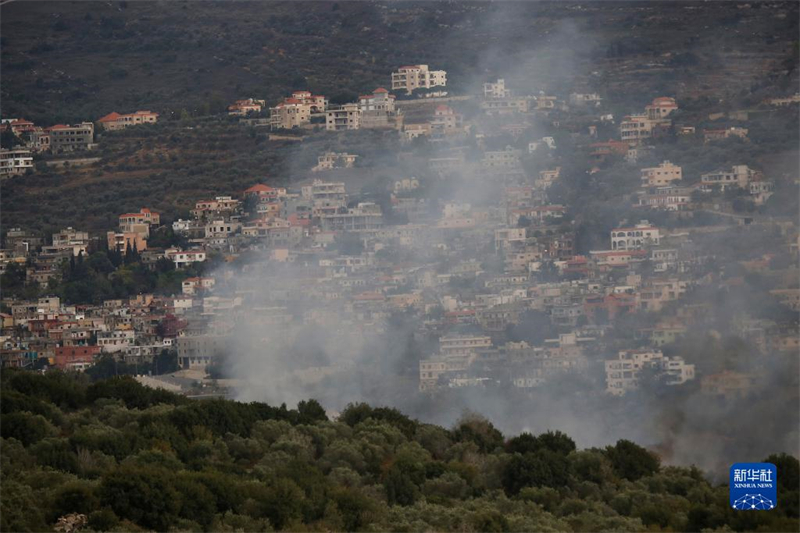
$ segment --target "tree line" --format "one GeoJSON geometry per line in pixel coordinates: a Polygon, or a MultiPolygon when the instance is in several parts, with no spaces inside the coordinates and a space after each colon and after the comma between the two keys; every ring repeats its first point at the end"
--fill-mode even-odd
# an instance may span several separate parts
{"type": "Polygon", "coordinates": [[[295,409],[220,399],[200,401],[142,386],[128,376],[92,382],[84,375],[52,371],[42,374],[7,369],[2,375],[2,479],[0,527],[5,531],[49,531],[60,517],[77,513],[86,516],[85,531],[320,531],[366,530],[553,531],[796,531],[798,527],[798,459],[784,454],[764,458],[778,466],[778,506],[770,512],[740,512],[729,508],[727,486],[712,483],[695,467],[663,466],[658,456],[631,441],[621,440],[604,448],[579,449],[569,436],[559,432],[505,436],[486,419],[470,414],[449,429],[413,420],[395,409],[358,404],[348,406],[334,421],[316,400],[301,401],[295,409]]]}

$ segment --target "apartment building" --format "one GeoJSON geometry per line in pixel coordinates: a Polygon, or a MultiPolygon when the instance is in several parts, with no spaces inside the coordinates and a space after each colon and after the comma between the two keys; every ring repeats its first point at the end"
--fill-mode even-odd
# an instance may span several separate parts
{"type": "Polygon", "coordinates": [[[332,207],[336,208],[346,206],[347,202],[347,197],[344,182],[324,182],[321,180],[314,180],[311,185],[301,186],[301,198],[311,201],[313,207],[332,207]]]}
{"type": "Polygon", "coordinates": [[[0,152],[0,176],[13,176],[23,174],[29,170],[33,171],[33,158],[29,149],[2,149],[0,152]]]}
{"type": "Polygon", "coordinates": [[[621,137],[622,141],[636,142],[656,136],[663,130],[671,127],[671,119],[667,118],[678,109],[677,103],[673,98],[667,97],[660,97],[653,100],[651,104],[645,107],[645,112],[641,114],[626,115],[620,125],[621,137]]]}
{"type": "Polygon", "coordinates": [[[638,388],[640,373],[644,368],[649,368],[666,375],[666,385],[679,385],[695,378],[695,365],[686,364],[681,357],[665,357],[660,350],[624,350],[619,352],[617,358],[605,362],[607,393],[615,395],[623,395],[627,392],[638,388]]]}
{"type": "Polygon", "coordinates": [[[90,122],[85,122],[75,125],[56,125],[46,129],[49,131],[51,139],[51,149],[56,152],[67,152],[90,149],[94,147],[94,125],[90,122]]]}
{"type": "Polygon", "coordinates": [[[273,129],[289,129],[298,128],[309,123],[312,111],[312,105],[295,98],[286,98],[285,100],[274,107],[270,108],[270,127],[273,129]]]}
{"type": "Polygon", "coordinates": [[[140,110],[133,113],[127,114],[122,114],[115,112],[110,113],[102,118],[98,119],[98,123],[103,129],[111,131],[123,129],[130,126],[145,124],[152,124],[156,123],[159,115],[148,110],[140,110]]]}
{"type": "Polygon", "coordinates": [[[519,96],[515,97],[511,96],[507,96],[502,98],[493,98],[483,100],[480,104],[480,108],[488,115],[501,115],[517,113],[527,113],[529,110],[529,105],[530,99],[527,97],[519,96]]]}
{"type": "MultiPolygon", "coordinates": [[[[124,255],[128,249],[134,250],[141,252],[147,249],[147,240],[148,234],[138,231],[129,231],[119,232],[109,231],[107,234],[107,242],[109,250],[114,250],[124,255]]],[[[136,229],[139,230],[138,226],[136,229]]]]}
{"type": "Polygon", "coordinates": [[[489,99],[507,98],[511,96],[511,91],[506,88],[504,79],[497,79],[497,81],[493,83],[484,83],[483,88],[484,94],[484,98],[489,99]]]}
{"type": "Polygon", "coordinates": [[[397,72],[393,72],[391,76],[393,91],[404,90],[410,95],[417,89],[429,89],[436,86],[446,86],[446,71],[442,70],[434,71],[429,70],[428,65],[412,65],[400,67],[397,72]]]}
{"type": "Polygon", "coordinates": [[[379,205],[369,202],[359,203],[355,208],[339,208],[333,212],[323,213],[320,214],[320,221],[323,231],[359,231],[376,229],[382,226],[383,222],[383,218],[381,209],[379,205]]]}
{"type": "Polygon", "coordinates": [[[640,249],[647,246],[658,245],[660,241],[660,230],[652,226],[645,220],[633,227],[622,228],[618,228],[610,232],[611,244],[612,250],[629,250],[640,249]]]}
{"type": "Polygon", "coordinates": [[[721,170],[703,174],[701,176],[701,189],[705,191],[710,191],[717,188],[723,191],[730,187],[746,188],[752,179],[756,178],[759,173],[745,165],[733,165],[729,171],[721,170]]]}
{"type": "Polygon", "coordinates": [[[176,345],[179,367],[186,369],[202,369],[211,363],[223,353],[224,349],[228,342],[226,338],[214,335],[198,335],[196,336],[182,336],[177,339],[176,345]]]}
{"type": "Polygon", "coordinates": [[[439,338],[439,352],[443,355],[465,355],[473,353],[478,350],[491,348],[492,344],[491,337],[483,335],[448,335],[439,338]]]}
{"type": "Polygon", "coordinates": [[[358,130],[361,126],[361,116],[362,112],[358,104],[354,103],[349,103],[335,108],[331,108],[326,111],[326,131],[335,131],[358,130]]]}
{"type": "Polygon", "coordinates": [[[139,213],[128,213],[120,215],[118,219],[119,229],[124,232],[127,231],[132,231],[132,227],[141,225],[148,226],[152,225],[156,226],[160,224],[160,214],[152,211],[147,208],[141,208],[139,213]]]}
{"type": "Polygon", "coordinates": [[[638,207],[642,207],[670,211],[681,211],[687,209],[691,203],[691,198],[692,188],[670,187],[664,187],[655,190],[654,192],[642,194],[638,195],[638,207]]]}
{"type": "Polygon", "coordinates": [[[297,100],[302,104],[310,106],[310,111],[313,113],[321,113],[326,111],[328,105],[328,101],[325,96],[319,95],[314,95],[309,91],[296,91],[292,93],[291,99],[297,100]]]}
{"type": "Polygon", "coordinates": [[[97,344],[104,353],[112,353],[120,351],[134,345],[135,338],[135,334],[133,330],[113,330],[111,331],[101,331],[97,333],[97,344]]]}
{"type": "Polygon", "coordinates": [[[656,167],[646,168],[641,169],[641,175],[642,187],[661,187],[669,185],[674,181],[682,180],[682,168],[668,161],[664,161],[656,167]]]}
{"type": "Polygon", "coordinates": [[[395,111],[395,96],[390,94],[387,89],[380,87],[375,89],[371,95],[365,95],[359,96],[358,106],[362,112],[381,111],[379,112],[394,113],[395,111]]]}
{"type": "Polygon", "coordinates": [[[463,131],[462,119],[462,115],[456,113],[453,109],[446,105],[438,105],[435,109],[433,117],[430,122],[431,129],[431,133],[435,135],[447,135],[463,131]]]}
{"type": "Polygon", "coordinates": [[[520,166],[521,151],[510,146],[507,146],[504,150],[494,151],[485,151],[482,163],[485,168],[516,168],[520,166]]]}

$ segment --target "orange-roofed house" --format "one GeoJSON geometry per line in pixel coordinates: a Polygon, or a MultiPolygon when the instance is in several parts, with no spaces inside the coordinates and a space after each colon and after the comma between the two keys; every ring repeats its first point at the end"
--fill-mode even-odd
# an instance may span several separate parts
{"type": "Polygon", "coordinates": [[[257,184],[244,191],[244,197],[255,196],[261,201],[273,201],[286,196],[287,192],[285,188],[276,188],[263,184],[257,184]]]}
{"type": "Polygon", "coordinates": [[[96,121],[103,129],[111,131],[123,129],[130,126],[150,123],[151,124],[156,123],[159,115],[148,110],[140,110],[130,114],[122,114],[115,112],[110,113],[96,121]]]}
{"type": "Polygon", "coordinates": [[[264,100],[258,100],[251,98],[238,100],[228,107],[228,111],[229,115],[240,116],[245,116],[251,113],[259,113],[266,104],[264,100]]]}

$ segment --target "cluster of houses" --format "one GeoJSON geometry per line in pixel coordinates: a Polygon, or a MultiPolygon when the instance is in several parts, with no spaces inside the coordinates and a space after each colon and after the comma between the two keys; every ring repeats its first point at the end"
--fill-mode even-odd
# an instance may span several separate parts
{"type": "MultiPolygon", "coordinates": [[[[375,127],[395,128],[406,142],[421,136],[437,143],[418,160],[425,174],[396,176],[387,187],[390,203],[380,203],[341,177],[357,171],[358,153],[322,152],[306,178],[281,188],[271,181],[196,202],[189,219],[168,221],[149,209],[120,215],[118,227],[106,232],[106,246],[124,255],[136,253],[147,266],[168,258],[179,270],[217,255],[225,259],[215,273],[184,278],[180,295],[147,295],[90,306],[66,305],[54,297],[30,301],[4,301],[2,364],[27,367],[43,357],[56,367],[81,370],[106,352],[128,361],[147,361],[165,347],[175,348],[181,366],[200,370],[231,351],[233,331],[244,324],[264,332],[263,345],[299,338],[309,327],[326,327],[349,334],[351,347],[389,330],[397,312],[412,318],[418,388],[424,394],[447,388],[504,385],[525,390],[540,387],[563,375],[600,374],[606,394],[623,395],[641,386],[643,375],[657,375],[666,387],[699,380],[702,392],[715,396],[747,395],[761,376],[733,369],[704,376],[692,362],[666,348],[715,315],[711,304],[689,304],[684,301],[697,288],[731,283],[713,271],[714,252],[698,244],[696,236],[729,230],[729,225],[672,228],[649,222],[694,210],[706,194],[735,188],[761,205],[772,195],[772,183],[761,172],[733,161],[730,168],[688,177],[676,161],[641,168],[641,186],[631,208],[638,216],[617,220],[600,245],[581,249],[570,206],[558,202],[552,190],[563,178],[555,137],[532,135],[534,119],[569,120],[570,107],[596,113],[597,124],[610,120],[597,93],[574,93],[564,100],[549,95],[517,96],[502,79],[485,84],[477,118],[465,120],[454,101],[434,97],[408,100],[400,114],[400,101],[383,88],[352,103],[332,107],[325,97],[300,90],[270,109],[269,124],[278,130],[322,126],[329,132],[375,127]],[[486,187],[492,194],[436,199],[418,193],[442,179],[463,179],[462,189],[486,187]],[[187,245],[165,249],[149,246],[153,234],[167,226],[187,245]],[[236,267],[238,258],[257,255],[259,261],[236,267]],[[521,141],[501,148],[496,141],[510,136],[521,141]],[[533,159],[547,164],[532,172],[524,163],[533,159]],[[469,135],[476,143],[459,145],[469,135]]],[[[16,262],[25,267],[28,281],[46,287],[62,262],[89,252],[94,244],[88,233],[68,228],[48,240],[19,228],[6,231],[0,266],[16,262]]],[[[583,148],[595,163],[619,155],[635,165],[653,140],[674,130],[673,117],[679,106],[674,98],[658,97],[640,114],[626,116],[619,125],[619,139],[596,143],[596,129],[590,129],[583,148]]],[[[797,351],[797,333],[770,321],[749,318],[745,312],[730,332],[752,342],[761,354],[797,351]]],[[[417,64],[392,73],[392,91],[446,86],[446,74],[417,64]]],[[[747,223],[780,233],[788,251],[797,257],[797,224],[750,218],[747,223]]],[[[243,116],[266,109],[266,102],[250,99],[234,102],[228,113],[243,116]]],[[[800,289],[786,287],[771,294],[793,310],[800,308],[800,289]]],[[[310,368],[320,377],[347,370],[347,363],[337,359],[329,368],[310,368]]],[[[111,114],[104,123],[124,128],[138,119],[111,114]]]]}
{"type": "MultiPolygon", "coordinates": [[[[9,177],[23,174],[33,170],[34,155],[42,153],[67,154],[90,150],[96,147],[95,138],[95,122],[85,122],[73,125],[61,124],[46,127],[38,126],[27,120],[18,118],[2,119],[0,131],[12,133],[20,143],[11,148],[0,150],[0,177],[9,177]]],[[[96,123],[100,128],[111,131],[123,129],[130,126],[157,122],[158,114],[150,111],[138,111],[130,114],[121,114],[113,112],[97,120],[96,123]]]]}

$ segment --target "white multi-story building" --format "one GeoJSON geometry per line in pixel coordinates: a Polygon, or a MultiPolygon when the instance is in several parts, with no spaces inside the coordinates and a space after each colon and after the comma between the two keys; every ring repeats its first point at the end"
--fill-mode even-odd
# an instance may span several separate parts
{"type": "Polygon", "coordinates": [[[174,248],[165,251],[166,257],[175,263],[176,267],[180,268],[192,263],[205,261],[207,257],[206,252],[202,250],[181,250],[174,248]]]}
{"type": "Polygon", "coordinates": [[[8,150],[4,149],[0,151],[0,176],[10,176],[24,174],[28,169],[33,170],[33,158],[29,149],[16,149],[8,150]]]}
{"type": "Polygon", "coordinates": [[[646,168],[641,169],[641,175],[642,187],[661,187],[669,185],[674,181],[682,180],[682,168],[668,161],[664,161],[656,167],[646,168]]]}
{"type": "Polygon", "coordinates": [[[429,89],[436,86],[446,86],[446,71],[442,70],[436,71],[429,70],[428,65],[412,65],[401,67],[398,71],[392,73],[392,91],[404,90],[410,95],[417,89],[429,89]]]}
{"type": "Polygon", "coordinates": [[[660,232],[659,228],[653,227],[645,220],[633,227],[621,228],[614,229],[610,233],[612,250],[627,250],[640,249],[645,247],[659,244],[660,240],[660,232]]]}
{"type": "Polygon", "coordinates": [[[511,90],[506,89],[504,79],[500,78],[502,79],[497,79],[497,81],[493,83],[485,83],[483,87],[484,91],[484,98],[506,98],[511,96],[511,90]]]}
{"type": "Polygon", "coordinates": [[[617,358],[605,362],[607,392],[616,395],[623,395],[628,391],[637,389],[639,385],[639,376],[642,369],[649,368],[662,372],[667,376],[666,385],[679,385],[695,378],[695,365],[686,364],[681,357],[665,357],[660,350],[625,350],[620,351],[617,358]]]}

